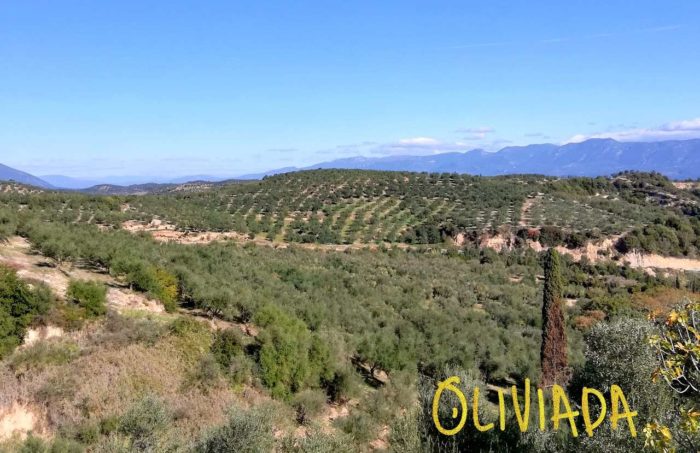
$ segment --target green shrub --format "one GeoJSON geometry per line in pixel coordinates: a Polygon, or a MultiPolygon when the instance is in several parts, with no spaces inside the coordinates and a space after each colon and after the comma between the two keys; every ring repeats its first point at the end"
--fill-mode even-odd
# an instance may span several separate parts
{"type": "Polygon", "coordinates": [[[224,370],[231,383],[235,385],[247,384],[248,385],[252,384],[252,380],[254,367],[254,362],[247,356],[235,356],[231,360],[228,368],[224,370]]]}
{"type": "MultiPolygon", "coordinates": [[[[597,324],[586,334],[586,365],[578,374],[573,384],[572,394],[580,394],[579,388],[585,386],[595,388],[606,394],[613,384],[621,387],[631,408],[639,413],[634,421],[639,433],[645,424],[654,420],[661,421],[673,411],[672,391],[662,382],[652,382],[652,375],[658,365],[648,339],[652,333],[652,326],[644,320],[620,319],[609,323],[603,322],[597,324]]],[[[596,430],[594,438],[582,438],[582,451],[602,451],[600,449],[622,451],[641,451],[644,444],[644,435],[632,438],[625,423],[615,431],[611,429],[608,419],[596,430]]]]}
{"type": "Polygon", "coordinates": [[[53,440],[49,453],[82,453],[86,450],[81,444],[75,441],[61,438],[57,438],[53,440]]]}
{"type": "Polygon", "coordinates": [[[40,438],[33,435],[29,435],[22,444],[19,449],[19,453],[48,453],[48,445],[40,438]]]}
{"type": "Polygon", "coordinates": [[[193,383],[205,391],[217,383],[221,375],[221,368],[215,357],[210,354],[206,354],[201,357],[194,370],[191,376],[193,383]]]}
{"type": "Polygon", "coordinates": [[[129,442],[133,450],[140,451],[161,451],[165,442],[165,438],[164,434],[172,422],[172,417],[168,409],[162,401],[151,396],[147,396],[136,403],[121,417],[118,430],[121,434],[129,438],[129,442]]]}
{"type": "Polygon", "coordinates": [[[27,329],[35,318],[47,312],[52,298],[43,285],[33,289],[19,278],[13,269],[0,265],[0,360],[7,355],[22,342],[27,329]]]}
{"type": "Polygon", "coordinates": [[[377,437],[379,430],[379,428],[370,415],[365,412],[359,411],[355,411],[346,417],[340,418],[335,421],[335,425],[354,440],[358,445],[366,445],[377,437]]]}
{"type": "Polygon", "coordinates": [[[275,307],[269,306],[262,309],[256,316],[256,323],[263,328],[257,338],[261,347],[258,356],[264,384],[271,389],[273,396],[280,398],[286,398],[310,384],[317,384],[325,376],[333,375],[327,372],[331,368],[328,348],[324,347],[316,336],[309,332],[306,326],[301,320],[287,315],[275,307]]]}
{"type": "Polygon", "coordinates": [[[66,299],[76,304],[85,310],[87,317],[96,317],[106,314],[106,298],[107,290],[106,286],[102,283],[92,281],[78,280],[71,280],[69,284],[66,296],[66,299]]]}
{"type": "Polygon", "coordinates": [[[170,333],[176,336],[181,337],[187,336],[187,335],[200,332],[206,328],[202,323],[191,317],[187,316],[179,316],[170,323],[169,328],[170,333]]]}
{"type": "Polygon", "coordinates": [[[419,434],[417,409],[413,408],[396,418],[392,423],[390,427],[389,442],[391,446],[391,451],[398,453],[422,453],[424,450],[421,445],[421,439],[419,434]]]}
{"type": "MultiPolygon", "coordinates": [[[[49,442],[30,434],[15,451],[19,453],[83,453],[86,449],[80,444],[71,440],[60,438],[56,438],[49,442]]],[[[6,451],[1,449],[0,445],[0,451],[6,451]]]]}
{"type": "Polygon", "coordinates": [[[325,387],[331,400],[332,401],[337,403],[344,402],[357,395],[360,384],[360,380],[358,376],[348,365],[335,371],[332,378],[325,383],[325,387]]]}
{"type": "Polygon", "coordinates": [[[100,428],[97,424],[87,421],[77,428],[76,438],[83,444],[87,445],[91,445],[95,443],[99,440],[100,434],[100,428]]]}
{"type": "Polygon", "coordinates": [[[17,371],[43,367],[47,365],[60,365],[68,363],[78,356],[80,352],[78,345],[74,342],[70,341],[40,341],[33,345],[17,352],[10,358],[10,366],[17,371]]]}
{"type": "Polygon", "coordinates": [[[227,423],[204,436],[192,450],[197,453],[227,453],[231,452],[244,453],[259,453],[272,451],[274,443],[272,416],[270,410],[263,408],[256,408],[246,411],[236,409],[232,410],[227,423]]]}
{"type": "Polygon", "coordinates": [[[150,345],[154,345],[166,332],[166,328],[162,322],[148,318],[137,318],[125,316],[115,312],[109,312],[106,317],[105,328],[101,335],[100,341],[106,343],[110,343],[114,345],[126,345],[134,343],[144,343],[150,345]]]}
{"type": "Polygon", "coordinates": [[[311,418],[321,413],[325,407],[327,400],[326,393],[316,390],[307,389],[295,395],[292,400],[292,407],[295,409],[297,422],[300,424],[307,424],[311,418]]]}
{"type": "Polygon", "coordinates": [[[244,345],[242,333],[239,329],[230,328],[217,332],[211,349],[214,356],[223,369],[227,369],[231,366],[232,360],[236,357],[243,355],[244,351],[244,345]]]}

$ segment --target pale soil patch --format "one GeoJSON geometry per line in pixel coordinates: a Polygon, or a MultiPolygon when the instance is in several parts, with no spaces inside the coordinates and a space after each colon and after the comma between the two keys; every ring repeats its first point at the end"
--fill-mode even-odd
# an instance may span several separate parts
{"type": "Polygon", "coordinates": [[[108,290],[107,297],[108,305],[120,312],[125,309],[146,311],[153,313],[162,313],[165,311],[163,305],[157,301],[152,299],[149,299],[143,295],[126,289],[110,287],[108,290]]]}
{"type": "Polygon", "coordinates": [[[373,373],[369,364],[361,362],[357,364],[364,370],[364,372],[372,378],[377,380],[380,384],[387,384],[389,381],[389,377],[387,373],[383,370],[379,369],[375,369],[373,373]]]}
{"type": "MultiPolygon", "coordinates": [[[[568,255],[575,261],[579,261],[585,257],[589,262],[594,263],[609,260],[613,257],[618,257],[616,261],[620,266],[625,265],[642,269],[649,273],[653,273],[655,269],[665,269],[700,272],[700,259],[669,257],[653,254],[645,254],[637,252],[631,252],[621,256],[615,249],[616,242],[620,239],[621,235],[614,235],[597,242],[589,242],[582,247],[575,249],[570,249],[563,246],[557,246],[556,250],[561,254],[568,255]]],[[[485,236],[480,239],[480,246],[491,248],[500,252],[504,247],[509,249],[511,238],[503,235],[485,236]]],[[[537,253],[548,249],[537,241],[527,240],[525,244],[537,253]]],[[[458,234],[454,242],[459,245],[463,239],[458,234]]]]}
{"type": "Polygon", "coordinates": [[[564,300],[565,304],[568,308],[573,308],[577,304],[578,300],[576,299],[569,298],[565,298],[564,300]]]}
{"type": "Polygon", "coordinates": [[[660,269],[669,269],[691,271],[700,272],[700,260],[696,259],[681,258],[675,257],[666,257],[658,255],[634,253],[629,253],[623,256],[622,260],[631,266],[640,268],[651,269],[655,268],[660,269]]]}
{"type": "Polygon", "coordinates": [[[370,448],[373,450],[383,451],[387,450],[389,446],[388,439],[390,431],[388,426],[383,426],[379,434],[378,438],[370,442],[370,448]]]}
{"type": "Polygon", "coordinates": [[[25,404],[13,403],[9,408],[0,409],[0,441],[11,439],[14,436],[19,436],[20,439],[24,439],[30,431],[41,435],[41,431],[38,427],[40,418],[36,410],[25,404]]]}
{"type": "Polygon", "coordinates": [[[696,182],[673,182],[673,184],[676,188],[685,190],[694,189],[700,187],[700,183],[696,182]]]}
{"type": "Polygon", "coordinates": [[[185,315],[192,316],[203,321],[213,330],[223,330],[232,328],[236,328],[242,331],[246,336],[255,337],[260,333],[258,327],[251,323],[237,323],[224,320],[211,315],[200,309],[180,309],[179,312],[185,315]]]}
{"type": "Polygon", "coordinates": [[[562,254],[566,254],[572,257],[576,261],[580,261],[582,257],[586,257],[591,262],[596,262],[601,260],[601,254],[598,252],[606,252],[611,255],[616,253],[614,246],[620,238],[622,236],[616,235],[595,243],[589,242],[583,247],[575,249],[571,249],[561,246],[556,247],[557,251],[562,254]]]}
{"type": "Polygon", "coordinates": [[[512,236],[508,236],[500,234],[493,236],[481,236],[479,243],[480,247],[490,248],[500,252],[505,249],[508,250],[512,249],[513,240],[512,236]]]}
{"type": "Polygon", "coordinates": [[[62,328],[54,326],[40,326],[40,327],[28,329],[26,333],[22,344],[19,348],[26,348],[40,341],[44,341],[53,338],[60,338],[64,336],[65,332],[62,328]]]}
{"type": "Polygon", "coordinates": [[[461,232],[456,234],[452,240],[455,245],[459,246],[463,246],[466,242],[466,234],[461,232]]]}

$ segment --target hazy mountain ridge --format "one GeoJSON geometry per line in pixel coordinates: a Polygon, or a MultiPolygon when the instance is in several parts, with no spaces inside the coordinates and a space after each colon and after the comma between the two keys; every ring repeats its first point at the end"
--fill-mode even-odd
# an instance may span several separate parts
{"type": "MultiPolygon", "coordinates": [[[[488,176],[518,173],[537,174],[552,176],[604,176],[627,170],[659,172],[673,179],[691,179],[700,178],[700,139],[652,142],[620,142],[610,139],[591,139],[583,142],[562,145],[540,144],[507,147],[495,152],[488,152],[481,149],[418,156],[352,157],[327,161],[304,167],[285,167],[261,173],[247,174],[234,178],[238,180],[260,179],[271,175],[311,169],[349,169],[449,173],[463,173],[488,176]]],[[[219,176],[197,175],[180,177],[167,180],[157,176],[134,183],[136,177],[119,177],[124,183],[111,181],[117,177],[103,181],[85,180],[58,175],[50,175],[42,179],[0,164],[0,180],[12,180],[44,188],[62,188],[97,193],[139,193],[145,190],[164,189],[185,183],[202,181],[219,182],[232,180],[219,176]]]]}
{"type": "Polygon", "coordinates": [[[7,181],[15,181],[19,183],[30,185],[42,188],[53,188],[53,186],[48,182],[28,173],[0,164],[0,180],[7,181]]]}
{"type": "Polygon", "coordinates": [[[460,153],[448,153],[425,156],[396,156],[372,158],[349,158],[324,162],[304,168],[344,168],[379,170],[393,170],[427,172],[449,172],[479,174],[487,176],[518,173],[542,174],[552,176],[603,176],[626,170],[647,171],[657,171],[673,179],[700,178],[700,139],[680,141],[646,142],[620,142],[610,139],[592,139],[579,143],[572,143],[559,146],[552,144],[539,144],[504,148],[496,152],[488,152],[478,149],[460,153]]]}

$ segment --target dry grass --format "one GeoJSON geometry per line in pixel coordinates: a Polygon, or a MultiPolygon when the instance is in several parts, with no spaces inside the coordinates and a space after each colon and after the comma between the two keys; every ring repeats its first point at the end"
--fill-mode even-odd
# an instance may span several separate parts
{"type": "Polygon", "coordinates": [[[700,300],[700,296],[686,290],[665,287],[663,288],[656,288],[648,292],[634,294],[632,301],[634,307],[648,312],[653,315],[664,316],[676,305],[686,299],[697,301],[700,300]]]}
{"type": "Polygon", "coordinates": [[[207,349],[208,333],[178,337],[166,333],[152,344],[128,334],[129,327],[123,326],[116,332],[110,333],[106,323],[82,339],[79,352],[74,356],[64,354],[59,356],[60,360],[34,360],[31,367],[17,365],[34,348],[46,348],[46,342],[39,342],[30,349],[19,351],[0,365],[0,402],[4,408],[19,403],[44,408],[40,415],[46,432],[55,433],[58,429],[101,420],[123,413],[137,400],[146,395],[154,395],[167,403],[177,415],[174,427],[189,435],[195,435],[207,427],[222,422],[227,409],[238,398],[224,381],[217,382],[204,390],[187,382],[199,357],[207,349]]]}

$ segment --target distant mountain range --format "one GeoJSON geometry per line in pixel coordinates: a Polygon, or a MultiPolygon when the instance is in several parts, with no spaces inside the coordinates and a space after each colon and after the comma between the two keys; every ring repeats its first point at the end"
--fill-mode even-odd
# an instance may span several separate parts
{"type": "MultiPolygon", "coordinates": [[[[357,169],[426,172],[454,172],[489,176],[518,173],[528,173],[555,176],[596,176],[609,175],[623,170],[657,171],[673,179],[700,179],[700,139],[677,141],[643,142],[620,142],[610,139],[592,139],[582,142],[562,145],[540,144],[504,148],[496,152],[488,152],[478,149],[461,153],[457,152],[418,156],[354,157],[324,162],[306,167],[286,167],[262,173],[239,176],[235,179],[259,179],[268,175],[311,169],[357,169]]],[[[10,180],[45,188],[79,189],[91,192],[133,193],[148,189],[149,184],[179,184],[190,181],[222,181],[230,178],[207,175],[193,175],[169,180],[161,177],[148,178],[123,176],[99,180],[84,180],[58,175],[50,175],[40,178],[0,164],[0,180],[10,180]]]]}
{"type": "Polygon", "coordinates": [[[0,180],[5,181],[15,181],[20,183],[43,188],[55,188],[50,183],[44,180],[25,172],[0,164],[0,180]]]}
{"type": "Polygon", "coordinates": [[[647,142],[620,142],[610,139],[592,139],[582,142],[562,145],[540,144],[504,148],[496,152],[488,152],[478,149],[461,153],[457,152],[418,156],[354,157],[325,162],[301,168],[284,168],[259,174],[245,175],[240,179],[257,179],[264,176],[298,170],[335,168],[343,169],[394,170],[418,172],[454,172],[489,176],[518,173],[529,173],[556,176],[603,176],[626,170],[657,171],[673,179],[700,178],[700,139],[677,141],[647,142]]]}

